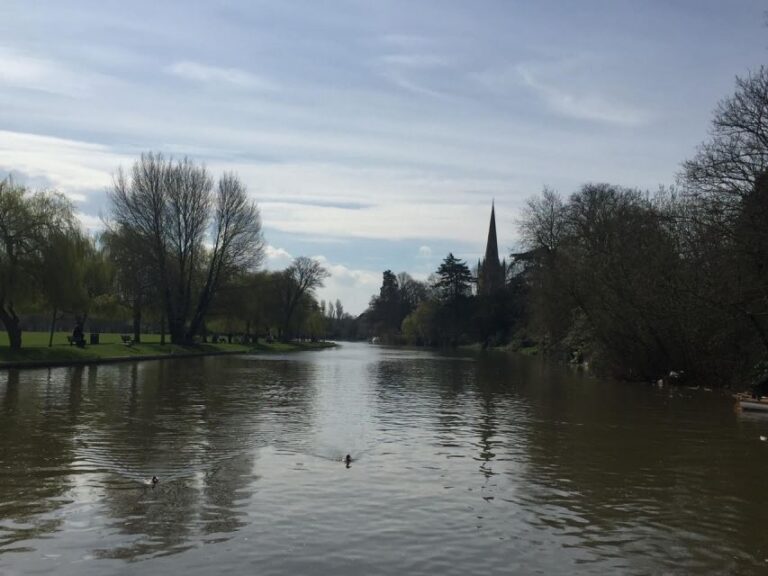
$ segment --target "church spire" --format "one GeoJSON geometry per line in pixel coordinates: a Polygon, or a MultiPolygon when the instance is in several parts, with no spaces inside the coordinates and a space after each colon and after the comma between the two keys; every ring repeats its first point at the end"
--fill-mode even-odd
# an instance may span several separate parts
{"type": "Polygon", "coordinates": [[[498,263],[499,259],[497,241],[495,218],[495,201],[493,201],[487,242],[485,256],[485,263],[491,262],[498,263]]]}
{"type": "Polygon", "coordinates": [[[495,218],[495,203],[493,201],[485,255],[484,260],[478,265],[478,295],[491,294],[504,286],[505,280],[505,273],[504,268],[499,260],[495,218]]]}

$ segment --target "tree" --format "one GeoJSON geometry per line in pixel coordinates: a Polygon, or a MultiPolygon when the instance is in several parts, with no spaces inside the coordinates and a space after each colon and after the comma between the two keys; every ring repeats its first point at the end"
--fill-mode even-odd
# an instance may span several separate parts
{"type": "Polygon", "coordinates": [[[280,297],[283,311],[282,334],[283,339],[288,340],[291,332],[290,328],[291,323],[298,306],[305,295],[311,296],[315,289],[323,286],[323,282],[329,275],[328,271],[315,259],[299,255],[285,271],[280,274],[280,297]]]}
{"type": "Polygon", "coordinates": [[[44,251],[58,238],[71,232],[75,227],[71,204],[61,194],[40,192],[30,194],[26,187],[17,185],[9,179],[0,181],[0,318],[7,332],[11,349],[20,349],[22,344],[22,331],[19,314],[18,304],[28,297],[41,276],[44,251]]]}
{"type": "Polygon", "coordinates": [[[256,204],[248,200],[245,187],[234,174],[225,174],[220,178],[214,195],[213,181],[204,167],[197,166],[187,158],[176,162],[166,159],[160,154],[146,153],[134,164],[129,175],[118,171],[110,198],[114,226],[124,229],[146,249],[151,270],[161,294],[172,343],[191,343],[201,328],[207,311],[225,279],[238,270],[258,267],[263,256],[263,242],[260,217],[256,204]]]}
{"type": "Polygon", "coordinates": [[[107,229],[102,235],[101,239],[110,260],[114,263],[116,270],[115,279],[116,283],[115,290],[119,301],[129,308],[131,312],[133,332],[133,342],[141,343],[142,319],[145,307],[158,300],[160,293],[154,281],[157,277],[152,268],[152,262],[149,257],[144,240],[127,227],[116,227],[107,229]]]}
{"type": "Polygon", "coordinates": [[[529,250],[543,249],[549,252],[554,252],[562,240],[565,233],[566,216],[562,198],[552,189],[545,187],[540,197],[534,197],[529,199],[523,208],[521,218],[517,221],[523,243],[529,250]]]}
{"type": "Polygon", "coordinates": [[[409,343],[417,345],[433,345],[438,343],[439,339],[439,327],[437,319],[439,308],[439,304],[433,301],[425,300],[420,303],[413,312],[404,319],[402,325],[402,330],[403,334],[409,343]]]}
{"type": "Polygon", "coordinates": [[[86,266],[86,253],[88,240],[76,231],[66,233],[62,231],[53,234],[41,251],[42,256],[39,279],[39,286],[43,299],[51,312],[51,319],[49,335],[49,348],[53,343],[53,339],[56,323],[60,318],[60,314],[65,312],[76,313],[87,307],[88,294],[85,286],[86,266]]]}
{"type": "Polygon", "coordinates": [[[768,68],[762,66],[756,73],[737,79],[734,95],[720,102],[714,113],[711,138],[700,146],[695,157],[684,163],[681,181],[689,207],[687,215],[690,219],[694,240],[685,246],[698,262],[698,282],[692,284],[695,294],[704,301],[731,316],[734,322],[744,323],[761,344],[761,355],[768,354],[768,234],[768,111],[768,68]]]}
{"type": "Polygon", "coordinates": [[[414,279],[407,272],[400,272],[397,276],[400,294],[400,298],[403,309],[403,315],[406,316],[415,310],[417,306],[428,298],[428,288],[425,283],[414,279]]]}
{"type": "Polygon", "coordinates": [[[465,297],[469,295],[472,281],[472,276],[466,263],[458,259],[450,252],[439,267],[437,272],[438,278],[436,285],[443,299],[449,302],[454,302],[460,298],[465,297]]]}
{"type": "Polygon", "coordinates": [[[399,331],[402,320],[402,308],[398,280],[394,273],[390,270],[383,271],[382,283],[378,296],[373,298],[370,305],[372,312],[372,319],[375,324],[376,334],[381,337],[390,337],[399,331]]]}
{"type": "Polygon", "coordinates": [[[259,210],[254,203],[248,200],[245,187],[233,173],[227,173],[219,180],[213,222],[213,247],[208,254],[209,262],[204,284],[199,296],[196,310],[187,333],[188,341],[197,333],[209,306],[224,280],[240,271],[255,269],[263,260],[264,242],[261,232],[261,223],[259,210]]]}
{"type": "Polygon", "coordinates": [[[568,210],[569,243],[564,271],[571,281],[563,280],[580,311],[586,315],[589,326],[614,367],[632,366],[637,376],[650,378],[682,367],[674,362],[685,362],[686,351],[682,348],[679,330],[684,323],[684,307],[676,305],[677,272],[681,264],[674,240],[663,225],[666,215],[659,212],[647,196],[636,190],[605,184],[588,184],[570,198],[568,210]]]}
{"type": "Polygon", "coordinates": [[[550,350],[578,357],[589,347],[593,360],[599,356],[603,366],[624,377],[654,378],[672,369],[689,371],[693,349],[689,337],[692,316],[690,305],[681,294],[684,264],[675,229],[674,197],[662,191],[654,197],[636,190],[607,184],[589,184],[572,194],[566,205],[545,189],[541,199],[530,200],[520,225],[528,252],[516,256],[528,263],[524,269],[524,283],[515,282],[518,294],[528,294],[529,326],[538,332],[538,341],[550,350]]]}
{"type": "Polygon", "coordinates": [[[686,187],[688,195],[704,200],[709,205],[719,209],[711,215],[729,219],[738,216],[744,198],[753,192],[758,181],[768,170],[768,68],[761,66],[757,72],[744,78],[736,77],[736,94],[721,101],[715,110],[712,125],[711,138],[700,146],[695,157],[683,164],[682,184],[686,187]]]}

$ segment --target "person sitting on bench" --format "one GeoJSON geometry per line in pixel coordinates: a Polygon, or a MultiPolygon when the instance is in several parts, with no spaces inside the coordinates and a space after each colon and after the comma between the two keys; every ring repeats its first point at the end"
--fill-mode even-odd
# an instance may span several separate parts
{"type": "Polygon", "coordinates": [[[84,348],[86,343],[85,340],[82,325],[78,322],[73,330],[71,341],[73,343],[79,347],[84,348]]]}

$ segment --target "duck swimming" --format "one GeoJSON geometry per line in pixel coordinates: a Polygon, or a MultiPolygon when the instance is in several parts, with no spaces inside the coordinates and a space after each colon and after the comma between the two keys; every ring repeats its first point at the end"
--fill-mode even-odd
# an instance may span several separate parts
{"type": "Polygon", "coordinates": [[[344,459],[344,461],[347,467],[349,467],[352,461],[351,455],[349,454],[347,454],[344,459]]]}

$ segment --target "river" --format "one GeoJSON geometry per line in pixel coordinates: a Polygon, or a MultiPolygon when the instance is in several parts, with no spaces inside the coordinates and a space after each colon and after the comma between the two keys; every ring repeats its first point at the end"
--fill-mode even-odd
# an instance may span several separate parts
{"type": "Polygon", "coordinates": [[[214,357],[81,367],[0,372],[0,574],[108,575],[113,574],[388,574],[762,574],[768,571],[768,444],[768,417],[737,414],[729,397],[709,390],[608,382],[533,358],[502,354],[454,355],[347,343],[336,349],[287,355],[214,357]],[[354,459],[348,468],[342,461],[347,453],[354,459]]]}

